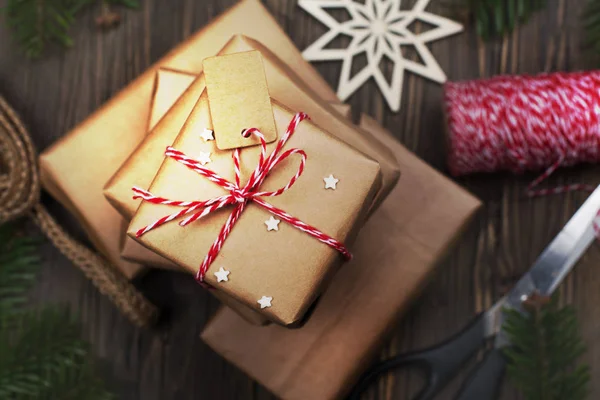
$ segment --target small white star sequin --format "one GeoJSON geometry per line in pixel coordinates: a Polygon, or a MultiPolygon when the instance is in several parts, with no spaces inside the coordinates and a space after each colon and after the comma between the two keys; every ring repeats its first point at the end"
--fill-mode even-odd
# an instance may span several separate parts
{"type": "Polygon", "coordinates": [[[267,226],[267,230],[270,231],[278,231],[278,226],[281,221],[277,219],[276,219],[272,216],[268,219],[270,220],[265,221],[265,225],[267,226]]]}
{"type": "Polygon", "coordinates": [[[338,188],[336,186],[339,181],[339,179],[336,179],[331,173],[329,176],[323,179],[325,183],[325,189],[332,189],[334,190],[338,188]]]}
{"type": "Polygon", "coordinates": [[[209,152],[200,152],[200,153],[198,157],[198,161],[203,165],[205,165],[211,162],[212,161],[210,157],[211,153],[209,152]]]}
{"type": "Polygon", "coordinates": [[[261,309],[268,308],[272,306],[271,301],[274,299],[271,297],[265,296],[261,296],[263,297],[256,302],[259,304],[260,304],[261,309]]]}
{"type": "Polygon", "coordinates": [[[209,129],[205,128],[201,134],[200,135],[200,136],[205,142],[208,141],[214,140],[213,131],[209,129]]]}
{"type": "Polygon", "coordinates": [[[213,274],[217,277],[217,282],[219,283],[225,281],[226,283],[229,279],[228,278],[229,273],[230,275],[230,271],[226,270],[222,267],[218,271],[213,274]]]}

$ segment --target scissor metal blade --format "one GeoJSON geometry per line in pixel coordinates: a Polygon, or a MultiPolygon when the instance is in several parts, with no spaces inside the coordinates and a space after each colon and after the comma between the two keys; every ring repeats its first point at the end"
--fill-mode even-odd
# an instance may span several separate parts
{"type": "Polygon", "coordinates": [[[551,295],[594,240],[594,233],[593,222],[600,209],[600,185],[589,197],[555,238],[541,254],[528,272],[518,282],[508,295],[506,305],[519,309],[524,296],[528,296],[536,291],[543,295],[551,295]]]}
{"type": "MultiPolygon", "coordinates": [[[[559,233],[540,255],[529,270],[517,283],[513,289],[486,312],[486,336],[490,337],[499,331],[502,321],[502,310],[504,306],[522,310],[522,301],[535,292],[545,295],[552,294],[594,240],[595,234],[593,222],[600,209],[600,187],[599,185],[559,233]]],[[[506,344],[502,334],[497,336],[496,347],[506,344]]]]}

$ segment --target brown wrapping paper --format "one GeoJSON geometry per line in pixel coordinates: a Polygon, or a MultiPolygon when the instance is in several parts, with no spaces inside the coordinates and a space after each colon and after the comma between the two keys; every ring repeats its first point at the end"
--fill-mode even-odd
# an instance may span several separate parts
{"type": "MultiPolygon", "coordinates": [[[[195,76],[181,71],[162,69],[157,72],[157,81],[154,96],[153,105],[150,116],[151,126],[154,126],[166,113],[166,112],[184,92],[194,80],[195,76]]],[[[148,249],[126,235],[126,230],[129,223],[124,221],[123,223],[121,256],[127,260],[143,264],[166,269],[182,270],[179,266],[148,249]]],[[[343,104],[330,104],[343,117],[350,118],[351,109],[349,105],[343,104]]],[[[183,116],[182,121],[179,130],[185,119],[183,116]]],[[[156,171],[159,167],[157,163],[156,171]]]]}
{"type": "Polygon", "coordinates": [[[289,330],[275,325],[257,328],[246,323],[229,310],[221,309],[202,333],[203,340],[217,352],[283,399],[290,400],[318,399],[323,400],[342,398],[374,357],[383,340],[401,314],[426,283],[437,263],[455,241],[480,204],[477,200],[423,162],[396,141],[372,119],[363,117],[361,124],[382,140],[393,150],[401,164],[403,177],[378,211],[374,213],[361,231],[354,246],[355,259],[340,270],[327,290],[320,299],[311,317],[301,329],[289,330]]]}
{"type": "Polygon", "coordinates": [[[264,43],[280,55],[283,60],[294,68],[303,81],[310,82],[321,97],[328,101],[337,101],[335,94],[317,72],[308,65],[294,45],[258,0],[243,0],[196,33],[150,68],[81,124],[44,152],[39,159],[43,186],[79,219],[95,246],[128,277],[133,277],[142,270],[142,266],[120,259],[120,240],[121,218],[101,194],[103,186],[147,133],[150,103],[156,71],[160,67],[173,68],[196,74],[200,72],[204,58],[216,54],[235,33],[248,35],[264,43]]]}
{"type": "MultiPolygon", "coordinates": [[[[351,117],[351,106],[346,104],[339,104],[331,103],[330,106],[338,113],[346,118],[350,119],[351,117]]],[[[392,159],[390,159],[390,163],[392,160],[395,161],[395,157],[392,159]]],[[[377,140],[374,137],[373,140],[377,140]]]]}
{"type": "MultiPolygon", "coordinates": [[[[302,317],[342,259],[336,250],[284,222],[280,224],[278,231],[268,232],[264,224],[271,214],[251,202],[246,208],[224,244],[218,257],[207,272],[205,279],[208,284],[251,307],[260,308],[256,301],[263,296],[274,297],[272,306],[261,311],[273,321],[290,326],[302,317]],[[229,282],[218,283],[214,274],[221,266],[231,272],[229,282]]],[[[358,228],[363,223],[374,197],[381,185],[379,164],[319,128],[309,120],[300,123],[284,149],[299,148],[309,155],[303,174],[291,189],[279,196],[268,198],[268,202],[350,246],[358,228]],[[332,172],[339,180],[336,190],[325,190],[323,178],[332,172]]],[[[195,273],[232,211],[230,206],[183,228],[175,222],[168,223],[136,239],[145,246],[195,273]]],[[[223,151],[218,149],[214,141],[204,142],[198,138],[198,132],[213,128],[208,103],[208,96],[204,92],[172,146],[189,156],[210,151],[212,161],[206,166],[231,182],[235,181],[231,150],[223,151]]],[[[226,194],[224,189],[174,160],[165,159],[149,189],[155,195],[176,200],[206,200],[226,194]]],[[[138,230],[160,218],[179,210],[171,206],[142,203],[131,221],[128,234],[133,237],[138,230]]],[[[285,186],[298,169],[299,158],[291,157],[272,170],[259,190],[273,191],[285,186]]],[[[242,149],[241,158],[242,184],[246,181],[258,162],[261,147],[256,146],[242,149]]],[[[284,132],[295,114],[273,101],[273,113],[279,135],[284,132]]],[[[267,145],[269,155],[277,143],[267,145]]]]}
{"type": "MultiPolygon", "coordinates": [[[[149,126],[152,130],[174,104],[194,81],[195,75],[175,70],[160,68],[156,74],[154,92],[152,98],[149,119],[149,126]]],[[[126,232],[129,221],[129,217],[127,221],[123,220],[122,225],[121,240],[120,244],[121,248],[121,256],[126,260],[154,267],[158,266],[164,269],[182,270],[179,266],[150,251],[127,236],[126,232]],[[143,255],[143,257],[136,257],[137,253],[143,255]]]]}
{"type": "Polygon", "coordinates": [[[152,130],[193,82],[197,76],[180,71],[164,68],[160,68],[156,74],[154,90],[152,97],[149,118],[149,130],[152,130]]]}
{"type": "MultiPolygon", "coordinates": [[[[373,208],[377,207],[398,181],[400,171],[396,159],[387,147],[367,133],[359,130],[347,119],[342,116],[329,104],[319,99],[318,94],[312,90],[288,67],[270,51],[258,42],[243,36],[235,36],[219,54],[230,54],[254,50],[258,50],[263,54],[265,71],[271,96],[291,109],[306,112],[314,123],[379,162],[383,178],[381,190],[377,195],[373,208]]],[[[126,219],[130,219],[141,201],[132,199],[131,190],[133,186],[147,188],[164,157],[161,150],[172,143],[205,85],[204,75],[200,75],[142,143],[123,164],[105,186],[104,193],[108,200],[126,219]]]]}

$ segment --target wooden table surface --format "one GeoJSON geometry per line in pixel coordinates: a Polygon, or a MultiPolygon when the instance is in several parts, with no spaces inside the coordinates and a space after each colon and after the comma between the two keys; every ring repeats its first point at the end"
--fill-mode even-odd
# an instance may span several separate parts
{"type": "MultiPolygon", "coordinates": [[[[41,301],[67,303],[82,316],[85,334],[122,399],[269,399],[273,396],[210,350],[197,336],[219,304],[185,275],[154,271],[136,283],[157,303],[167,306],[169,319],[156,330],[144,331],[133,328],[95,288],[50,245],[44,247],[44,268],[34,295],[41,301]]],[[[10,38],[5,23],[0,23],[0,91],[23,117],[41,151],[82,120],[176,44],[233,4],[236,0],[144,0],[140,11],[124,11],[122,26],[105,34],[98,33],[93,25],[99,6],[86,11],[73,29],[75,47],[67,52],[52,50],[37,62],[26,61],[10,38]]],[[[532,199],[525,198],[523,191],[534,175],[497,174],[463,179],[459,182],[483,200],[485,206],[467,233],[441,265],[431,284],[400,322],[382,351],[381,357],[432,344],[463,327],[474,313],[490,306],[529,265],[586,197],[579,193],[532,199]]],[[[584,0],[561,0],[548,0],[549,6],[507,38],[482,44],[469,26],[464,33],[431,45],[432,51],[449,78],[455,80],[490,76],[501,73],[537,73],[542,71],[571,70],[584,67],[579,20],[584,0]]],[[[366,112],[381,121],[400,141],[434,167],[445,172],[444,130],[440,112],[441,86],[408,73],[400,113],[390,112],[372,81],[350,99],[355,112],[366,112]]],[[[582,334],[589,348],[585,356],[595,378],[600,377],[600,283],[598,246],[593,246],[561,288],[563,300],[575,304],[580,315],[582,334]]],[[[299,47],[304,49],[325,30],[297,6],[297,0],[265,0],[265,4],[299,47]]],[[[417,375],[391,374],[365,397],[369,399],[408,399],[421,382],[417,375]]],[[[551,184],[570,182],[598,183],[595,166],[558,171],[551,184]]],[[[74,219],[48,196],[43,199],[57,217],[80,239],[85,237],[74,219]]],[[[330,84],[336,85],[340,64],[325,63],[316,66],[330,84]]],[[[441,0],[432,0],[428,11],[448,14],[441,0]]],[[[600,379],[593,379],[591,398],[600,398],[600,379]]],[[[457,379],[439,398],[449,399],[460,383],[457,379]]],[[[519,398],[507,383],[503,391],[502,399],[519,398]]],[[[411,6],[415,0],[403,0],[404,6],[411,6]]]]}

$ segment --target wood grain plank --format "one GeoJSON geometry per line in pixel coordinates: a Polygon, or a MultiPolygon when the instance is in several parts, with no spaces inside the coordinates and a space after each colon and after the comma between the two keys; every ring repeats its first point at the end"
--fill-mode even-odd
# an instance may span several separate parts
{"type": "MultiPolygon", "coordinates": [[[[34,295],[39,301],[65,303],[81,316],[85,337],[91,341],[107,375],[124,399],[273,399],[271,394],[205,347],[197,335],[216,308],[217,302],[180,273],[153,271],[136,283],[157,303],[169,306],[166,318],[158,328],[146,332],[133,328],[93,286],[56,251],[46,244],[42,250],[45,265],[34,295]]],[[[93,26],[98,5],[85,11],[74,27],[75,47],[63,53],[53,48],[42,60],[26,61],[9,37],[5,24],[0,25],[0,90],[22,115],[31,130],[39,149],[44,149],[87,116],[180,41],[210,21],[236,0],[145,0],[140,11],[124,11],[120,28],[100,35],[93,26]]],[[[529,265],[585,198],[581,193],[527,200],[523,192],[534,175],[495,174],[462,178],[458,181],[485,201],[485,207],[463,239],[442,265],[426,290],[394,330],[393,335],[381,353],[381,358],[431,345],[462,328],[475,313],[489,307],[529,265]]],[[[451,80],[470,79],[504,73],[528,73],[581,68],[584,58],[579,45],[581,37],[579,20],[584,1],[548,0],[549,6],[506,38],[482,43],[470,27],[462,34],[431,45],[432,52],[451,80]]],[[[444,124],[440,106],[442,86],[410,74],[406,77],[401,112],[392,113],[371,81],[350,98],[355,116],[364,111],[383,123],[401,142],[439,170],[445,171],[444,124]]],[[[600,375],[600,323],[595,317],[600,301],[598,263],[600,251],[597,245],[584,258],[562,289],[564,301],[575,304],[582,319],[582,333],[589,349],[585,356],[594,376],[600,375]]],[[[296,6],[297,0],[267,0],[263,2],[302,50],[323,33],[326,29],[296,6]]],[[[409,399],[422,383],[417,374],[400,372],[389,375],[365,395],[365,399],[409,399]]],[[[548,185],[569,182],[598,182],[598,167],[582,167],[557,172],[548,185]]],[[[51,199],[44,197],[44,201],[76,237],[86,240],[76,221],[51,199]]],[[[340,63],[315,63],[316,69],[336,88],[340,63]]],[[[450,399],[467,373],[468,366],[439,398],[450,399]]],[[[501,399],[519,399],[514,389],[505,383],[501,399]]],[[[427,10],[443,14],[449,11],[440,2],[432,1],[427,10]]],[[[600,396],[600,379],[592,380],[592,398],[600,396]]],[[[403,0],[403,7],[411,7],[416,0],[403,0]]]]}

